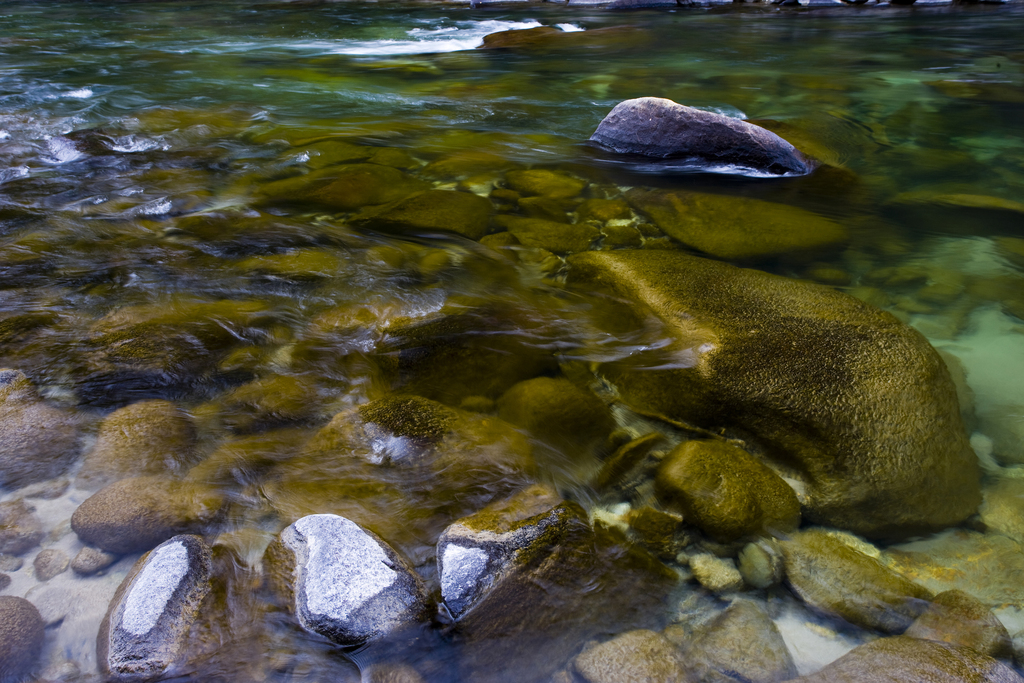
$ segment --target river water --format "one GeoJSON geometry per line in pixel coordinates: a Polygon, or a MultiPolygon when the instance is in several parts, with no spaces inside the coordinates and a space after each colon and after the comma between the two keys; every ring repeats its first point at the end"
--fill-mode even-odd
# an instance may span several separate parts
{"type": "MultiPolygon", "coordinates": [[[[360,661],[292,629],[260,600],[258,560],[271,537],[299,515],[327,511],[352,515],[398,547],[430,583],[434,540],[444,525],[523,483],[514,476],[454,492],[432,480],[385,476],[357,485],[404,491],[357,502],[332,477],[358,476],[330,469],[313,478],[289,459],[333,415],[395,391],[418,394],[486,416],[509,385],[538,375],[563,375],[584,386],[595,364],[647,352],[659,368],[663,329],[628,329],[607,320],[603,296],[563,286],[565,248],[513,244],[499,214],[526,214],[565,223],[576,219],[581,198],[618,199],[629,187],[685,190],[795,207],[841,225],[845,238],[822,247],[756,253],[702,250],[724,260],[837,288],[892,313],[924,334],[950,366],[987,491],[1024,474],[1024,5],[783,8],[758,4],[621,12],[535,3],[473,9],[469,5],[230,2],[5,2],[0,5],[0,365],[23,371],[47,402],[75,417],[85,454],[109,412],[139,400],[170,399],[189,415],[199,435],[185,462],[193,482],[216,487],[230,503],[229,517],[208,535],[232,558],[221,606],[233,614],[195,644],[198,676],[257,680],[355,680],[360,661]],[[650,95],[762,124],[824,163],[804,178],[763,178],[734,173],[643,174],[596,154],[585,142],[618,101],[650,95]],[[410,192],[430,188],[489,197],[491,217],[483,243],[436,229],[383,231],[356,212],[389,200],[403,182],[410,192]],[[398,170],[366,191],[382,196],[319,202],[287,182],[345,162],[398,170]],[[528,167],[583,180],[585,191],[518,205],[505,173],[528,167]],[[562,30],[529,47],[477,50],[487,33],[541,26],[562,30]],[[466,348],[419,358],[397,337],[447,335],[466,348]],[[238,439],[259,442],[233,466],[208,464],[238,439]],[[470,314],[456,331],[414,324],[453,312],[470,314]],[[141,349],[116,350],[143,325],[152,325],[141,349]],[[123,360],[135,352],[146,358],[127,371],[123,360]]],[[[33,599],[50,625],[38,668],[46,679],[88,679],[96,669],[94,638],[107,601],[138,555],[130,552],[101,577],[62,576],[41,583],[27,561],[0,593],[33,599]]],[[[991,538],[1024,542],[1024,524],[974,520],[970,526],[911,542],[931,559],[914,566],[909,553],[886,560],[936,590],[959,586],[993,607],[1012,633],[1024,630],[1024,594],[991,538]],[[962,584],[940,582],[959,571],[962,584]]],[[[613,527],[629,509],[590,486],[600,459],[573,435],[537,444],[538,477],[613,527]]],[[[872,635],[820,622],[783,591],[766,598],[802,673],[811,672],[872,635]]],[[[29,500],[49,534],[42,544],[74,555],[83,546],[66,522],[92,491],[78,459],[60,474],[72,484],[51,495],[9,484],[1,498],[29,500]]],[[[636,207],[608,220],[593,248],[702,249],[664,235],[636,207]]],[[[443,624],[433,623],[410,658],[430,680],[470,680],[443,624]]],[[[635,625],[660,628],[684,612],[722,607],[683,575],[679,589],[635,625]]],[[[660,426],[619,412],[620,440],[660,426]]],[[[621,600],[644,602],[635,586],[621,600]]]]}

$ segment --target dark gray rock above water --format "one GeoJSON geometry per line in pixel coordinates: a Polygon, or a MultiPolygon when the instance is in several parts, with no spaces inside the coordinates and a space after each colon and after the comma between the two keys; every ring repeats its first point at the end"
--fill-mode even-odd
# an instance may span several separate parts
{"type": "Polygon", "coordinates": [[[793,680],[799,683],[905,683],[911,681],[925,683],[1024,683],[1024,679],[1003,663],[971,649],[903,636],[880,639],[861,645],[816,673],[793,680]]]}
{"type": "Polygon", "coordinates": [[[181,661],[188,633],[211,586],[212,561],[210,547],[198,536],[182,535],[171,538],[140,558],[118,589],[102,622],[97,640],[97,656],[101,671],[116,679],[146,679],[159,677],[181,661]]]}
{"type": "Polygon", "coordinates": [[[0,683],[14,683],[22,678],[36,662],[42,647],[44,636],[44,622],[39,612],[29,601],[19,597],[7,596],[0,596],[0,683]]]}
{"type": "Polygon", "coordinates": [[[550,487],[535,485],[453,524],[442,533],[437,543],[437,559],[442,598],[451,616],[458,620],[488,592],[522,564],[522,556],[530,553],[535,547],[549,544],[552,534],[558,534],[557,527],[566,525],[577,514],[574,507],[562,504],[559,496],[550,487]]]}
{"type": "Polygon", "coordinates": [[[660,159],[694,160],[712,168],[733,166],[757,172],[776,175],[809,173],[815,167],[794,146],[770,131],[738,119],[681,105],[665,98],[645,97],[620,102],[601,122],[590,140],[613,152],[660,159]]]}
{"type": "Polygon", "coordinates": [[[383,540],[344,517],[328,514],[304,516],[281,532],[280,538],[269,546],[265,560],[271,581],[293,609],[301,626],[340,645],[353,646],[385,637],[407,624],[417,621],[425,612],[425,592],[418,577],[403,559],[383,540]]]}
{"type": "Polygon", "coordinates": [[[79,454],[79,433],[74,416],[43,401],[24,374],[13,369],[0,369],[0,487],[19,487],[53,478],[62,474],[79,454]]]}

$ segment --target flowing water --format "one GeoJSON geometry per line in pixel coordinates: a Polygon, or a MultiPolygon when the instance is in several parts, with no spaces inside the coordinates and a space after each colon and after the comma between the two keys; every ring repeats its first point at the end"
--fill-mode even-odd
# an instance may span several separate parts
{"type": "MultiPolygon", "coordinates": [[[[563,375],[586,387],[597,363],[633,357],[656,369],[688,362],[668,353],[666,333],[655,323],[638,329],[615,319],[605,296],[564,286],[566,250],[508,241],[502,214],[527,214],[569,223],[584,198],[617,199],[630,187],[687,190],[802,209],[841,225],[845,238],[823,247],[719,258],[837,288],[891,312],[923,333],[950,363],[987,488],[1021,477],[1024,454],[1024,5],[783,8],[758,4],[621,12],[536,4],[477,9],[462,5],[238,2],[0,2],[0,366],[21,370],[51,405],[74,416],[87,454],[105,415],[141,399],[171,399],[196,423],[197,440],[169,471],[223,495],[228,511],[208,537],[217,544],[221,612],[191,644],[198,678],[273,681],[356,680],[367,653],[346,654],[291,626],[260,589],[260,556],[273,534],[302,514],[332,512],[352,516],[402,550],[429,584],[436,585],[433,544],[443,526],[524,483],[515,467],[489,479],[337,464],[313,467],[296,453],[333,415],[395,392],[417,394],[486,416],[509,385],[538,375],[563,375]],[[762,178],[733,173],[641,173],[599,155],[584,143],[615,103],[652,95],[763,124],[824,163],[803,178],[762,178]],[[475,194],[491,201],[489,229],[483,242],[431,228],[393,232],[364,219],[363,208],[427,188],[475,194]],[[326,203],[305,192],[303,176],[343,163],[371,165],[392,174],[326,203]],[[550,169],[580,181],[581,190],[521,204],[505,173],[522,168],[550,169]],[[563,30],[540,43],[513,50],[477,50],[487,33],[540,26],[563,30]]],[[[95,674],[95,632],[115,588],[138,557],[135,552],[96,577],[65,574],[41,583],[27,561],[0,593],[29,597],[50,626],[38,669],[46,679],[79,680],[95,674]]],[[[914,566],[913,553],[886,557],[936,590],[961,586],[993,607],[1012,632],[1024,629],[1021,565],[995,558],[991,535],[1024,543],[1020,522],[982,534],[980,523],[905,546],[931,558],[914,566]],[[940,583],[958,571],[962,584],[940,583]]],[[[535,442],[536,475],[613,527],[624,522],[623,500],[599,495],[589,483],[615,440],[670,427],[617,408],[618,435],[596,447],[570,434],[535,442]]],[[[813,670],[870,636],[821,623],[781,589],[766,598],[803,674],[813,670]]],[[[26,499],[46,527],[44,545],[75,555],[82,545],[66,521],[93,490],[78,459],[63,476],[71,486],[2,489],[3,500],[26,499]]],[[[660,628],[687,612],[721,608],[684,575],[675,591],[652,606],[643,577],[617,586],[621,602],[638,606],[629,626],[660,628]]],[[[431,680],[468,680],[461,643],[437,617],[403,656],[431,680]]],[[[593,248],[689,249],[665,235],[635,207],[599,223],[593,248]]],[[[402,460],[402,440],[373,446],[381,459],[402,460]]],[[[622,628],[610,622],[585,636],[605,639],[622,628]]],[[[491,657],[529,657],[499,642],[491,657]]]]}

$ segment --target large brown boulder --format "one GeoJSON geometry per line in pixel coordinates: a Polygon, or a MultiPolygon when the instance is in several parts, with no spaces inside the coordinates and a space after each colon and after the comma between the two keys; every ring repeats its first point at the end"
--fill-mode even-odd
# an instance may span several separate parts
{"type": "MultiPolygon", "coordinates": [[[[922,336],[891,315],[830,288],[678,253],[659,251],[617,251],[580,254],[569,259],[571,282],[608,290],[627,301],[636,329],[655,316],[673,341],[669,346],[601,365],[600,373],[615,385],[626,403],[634,408],[732,432],[763,448],[766,456],[804,486],[804,518],[873,537],[902,537],[956,524],[976,512],[981,499],[977,461],[967,440],[953,383],[941,358],[922,336]]],[[[610,322],[621,331],[622,318],[610,322]]]]}
{"type": "Polygon", "coordinates": [[[716,167],[738,167],[744,170],[774,175],[810,173],[814,165],[790,143],[768,130],[741,120],[685,106],[664,98],[644,97],[621,102],[604,118],[590,139],[602,147],[617,153],[664,159],[669,158],[690,159],[716,167]]]}

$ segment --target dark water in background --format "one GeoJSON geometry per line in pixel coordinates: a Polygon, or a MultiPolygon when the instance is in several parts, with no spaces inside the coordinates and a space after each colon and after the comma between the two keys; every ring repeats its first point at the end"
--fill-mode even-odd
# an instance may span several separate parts
{"type": "MultiPolygon", "coordinates": [[[[974,444],[992,476],[1013,476],[1024,459],[1024,247],[1010,239],[1024,233],[1024,7],[837,8],[808,11],[755,6],[622,13],[543,6],[478,10],[457,6],[245,3],[6,3],[0,4],[0,316],[19,319],[0,339],[0,364],[22,369],[53,400],[75,408],[92,425],[114,407],[139,398],[169,395],[198,416],[207,453],[229,436],[232,409],[215,402],[252,376],[310,379],[314,411],[297,410],[303,430],[382,392],[376,370],[312,354],[297,357],[295,344],[340,306],[361,309],[366,329],[329,338],[336,350],[365,351],[381,341],[391,323],[472,300],[514,311],[517,337],[566,364],[619,357],[659,343],[658,331],[618,335],[593,322],[599,301],[561,291],[552,262],[531,252],[511,262],[472,242],[444,235],[387,236],[350,227],[343,212],[280,204],[254,214],[260,185],[308,170],[304,146],[326,139],[404,151],[413,176],[429,163],[467,152],[518,164],[562,168],[587,178],[609,196],[624,186],[651,185],[746,196],[798,206],[843,222],[851,240],[839,251],[756,260],[748,265],[840,287],[896,313],[962,362],[975,400],[974,444]],[[638,96],[657,96],[766,123],[839,171],[792,179],[639,176],[599,163],[582,143],[616,102],[638,96]],[[128,306],[151,306],[187,316],[192,304],[227,298],[259,308],[217,343],[256,351],[219,361],[217,382],[199,381],[186,357],[161,382],[96,379],[82,348],[96,342],[103,317],[128,306]],[[473,50],[487,32],[557,24],[574,31],[627,27],[569,48],[497,52],[473,50]],[[313,262],[259,261],[302,251],[313,262]],[[935,284],[948,286],[942,296],[922,292],[935,284]]],[[[295,660],[293,633],[263,667],[268,678],[318,680],[352,673],[316,644],[295,660]]],[[[277,519],[260,495],[260,483],[244,479],[234,489],[233,533],[272,533],[277,519]]],[[[89,620],[67,620],[47,650],[50,662],[79,657],[88,672],[89,620]]],[[[594,500],[574,464],[554,458],[544,476],[589,505],[594,500]]],[[[431,562],[429,542],[419,535],[402,548],[425,566],[431,562]]],[[[237,644],[237,665],[257,656],[240,646],[244,627],[232,635],[210,636],[237,644]]],[[[284,514],[316,512],[317,500],[287,500],[284,514]]],[[[244,616],[251,598],[230,594],[225,599],[244,616]]],[[[40,513],[56,524],[70,513],[57,505],[40,513]]],[[[4,593],[23,595],[32,585],[26,577],[4,593]]],[[[415,500],[427,499],[431,482],[419,482],[415,500]]],[[[464,184],[489,186],[499,173],[464,184]]]]}

